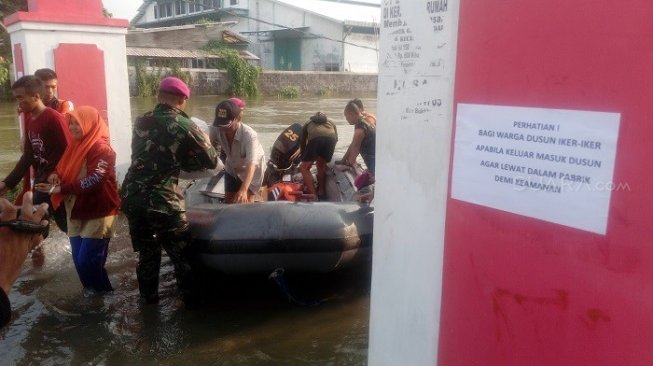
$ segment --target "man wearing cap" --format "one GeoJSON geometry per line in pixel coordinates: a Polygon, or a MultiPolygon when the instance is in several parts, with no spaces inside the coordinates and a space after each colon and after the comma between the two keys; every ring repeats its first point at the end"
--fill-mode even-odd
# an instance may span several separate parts
{"type": "Polygon", "coordinates": [[[217,163],[217,153],[210,143],[208,138],[189,118],[184,112],[190,93],[188,86],[182,80],[168,76],[161,81],[158,94],[158,103],[153,110],[136,119],[133,130],[131,165],[126,175],[122,188],[122,209],[128,220],[133,249],[140,254],[137,269],[137,276],[141,297],[148,303],[157,303],[159,299],[158,291],[161,248],[165,249],[173,264],[178,287],[187,308],[196,304],[195,281],[189,262],[190,231],[185,214],[184,200],[178,185],[180,170],[189,172],[215,168],[217,163]]]}
{"type": "MultiPolygon", "coordinates": [[[[215,126],[211,126],[209,129],[209,135],[211,142],[214,147],[218,152],[221,160],[224,162],[226,156],[222,152],[218,135],[219,133],[219,128],[215,126]]],[[[227,99],[233,102],[236,106],[240,108],[241,112],[241,120],[243,119],[244,111],[246,104],[242,99],[235,97],[227,99]]]]}
{"type": "Polygon", "coordinates": [[[225,203],[245,203],[254,201],[254,197],[259,191],[262,185],[265,162],[264,151],[258,139],[257,134],[251,127],[242,123],[242,109],[237,103],[229,99],[219,103],[216,108],[214,126],[218,128],[218,139],[222,149],[221,153],[224,157],[225,169],[225,203]]]}

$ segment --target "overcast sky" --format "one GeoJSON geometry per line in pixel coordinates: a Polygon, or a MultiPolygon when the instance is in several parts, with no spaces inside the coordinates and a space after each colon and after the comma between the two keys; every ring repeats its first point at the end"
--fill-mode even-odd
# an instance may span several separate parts
{"type": "MultiPolygon", "coordinates": [[[[114,18],[118,18],[130,20],[135,16],[138,8],[142,4],[142,0],[102,0],[104,5],[107,10],[113,14],[114,18]]],[[[376,3],[378,4],[380,0],[359,0],[357,1],[366,2],[376,3]]]]}
{"type": "Polygon", "coordinates": [[[142,4],[142,0],[102,0],[105,7],[108,11],[112,13],[114,18],[118,18],[130,20],[135,16],[138,8],[142,4]]]}

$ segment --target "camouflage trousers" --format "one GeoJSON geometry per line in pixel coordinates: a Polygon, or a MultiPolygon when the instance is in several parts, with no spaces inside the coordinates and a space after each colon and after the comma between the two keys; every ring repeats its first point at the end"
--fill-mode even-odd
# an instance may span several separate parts
{"type": "Polygon", "coordinates": [[[190,263],[190,232],[184,213],[168,214],[146,210],[139,212],[130,211],[125,213],[128,219],[131,239],[134,250],[139,253],[139,260],[136,272],[141,296],[149,301],[158,299],[159,273],[161,261],[162,249],[166,251],[173,265],[178,288],[185,302],[194,295],[195,279],[190,263]]]}

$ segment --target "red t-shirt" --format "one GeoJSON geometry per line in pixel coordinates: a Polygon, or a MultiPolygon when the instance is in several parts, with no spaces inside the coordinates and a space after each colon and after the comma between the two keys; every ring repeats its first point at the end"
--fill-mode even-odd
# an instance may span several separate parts
{"type": "Polygon", "coordinates": [[[39,183],[47,181],[48,176],[54,171],[58,162],[71,139],[65,118],[58,112],[50,108],[46,108],[37,118],[30,120],[25,131],[24,148],[23,154],[13,170],[5,180],[6,187],[13,188],[20,181],[28,170],[30,166],[34,168],[34,182],[39,183]]]}

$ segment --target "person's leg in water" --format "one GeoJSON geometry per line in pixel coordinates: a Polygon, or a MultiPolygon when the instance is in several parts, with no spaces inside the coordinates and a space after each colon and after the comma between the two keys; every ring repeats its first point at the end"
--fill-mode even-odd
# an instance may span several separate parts
{"type": "Polygon", "coordinates": [[[324,200],[326,195],[326,173],[327,167],[325,159],[319,156],[316,162],[317,170],[317,196],[319,200],[324,200]]]}
{"type": "Polygon", "coordinates": [[[71,251],[73,262],[75,266],[79,279],[84,289],[89,288],[89,284],[86,282],[85,278],[80,271],[79,260],[79,254],[81,249],[82,243],[82,238],[79,236],[69,237],[69,239],[71,246],[71,251]]]}
{"type": "Polygon", "coordinates": [[[310,194],[316,195],[315,182],[313,178],[312,174],[310,170],[313,164],[313,161],[302,161],[299,168],[302,175],[305,189],[306,192],[310,194]]]}
{"type": "Polygon", "coordinates": [[[158,233],[161,244],[165,250],[174,266],[175,276],[180,294],[187,308],[193,308],[199,304],[199,295],[197,287],[197,282],[191,264],[190,250],[191,238],[188,224],[183,213],[176,215],[170,215],[161,218],[161,222],[165,224],[158,233]]]}
{"type": "Polygon", "coordinates": [[[128,214],[129,228],[132,245],[134,251],[139,253],[139,260],[137,265],[136,272],[139,288],[140,296],[148,303],[158,303],[159,299],[158,291],[159,281],[159,274],[161,258],[161,246],[155,238],[154,230],[150,227],[149,220],[149,213],[145,211],[128,214]]]}
{"type": "Polygon", "coordinates": [[[81,246],[77,258],[78,272],[81,280],[85,287],[89,288],[97,292],[109,292],[114,290],[109,280],[105,267],[106,260],[108,253],[108,247],[110,239],[81,238],[81,246]]]}

